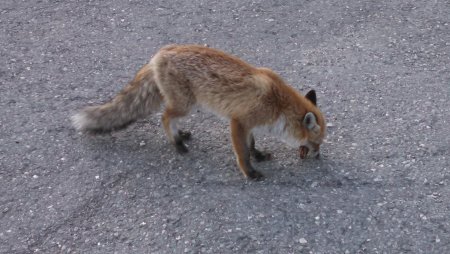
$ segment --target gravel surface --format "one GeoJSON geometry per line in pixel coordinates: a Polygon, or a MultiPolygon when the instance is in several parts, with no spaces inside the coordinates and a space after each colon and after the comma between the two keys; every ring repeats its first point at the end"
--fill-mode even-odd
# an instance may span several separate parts
{"type": "Polygon", "coordinates": [[[440,253],[450,253],[450,2],[442,0],[430,1],[373,1],[369,0],[295,1],[258,0],[254,1],[123,1],[34,1],[1,0],[0,8],[0,253],[440,253]],[[226,122],[206,112],[196,111],[182,123],[194,133],[187,155],[178,155],[165,139],[158,114],[140,121],[125,130],[102,136],[80,135],[70,125],[69,116],[85,105],[104,103],[123,87],[160,47],[172,43],[204,44],[227,51],[255,65],[273,68],[287,81],[304,93],[311,88],[318,90],[318,102],[329,122],[329,132],[321,160],[300,160],[297,151],[270,137],[257,136],[257,147],[273,152],[274,160],[254,165],[267,176],[265,182],[246,181],[236,167],[226,122]]]}

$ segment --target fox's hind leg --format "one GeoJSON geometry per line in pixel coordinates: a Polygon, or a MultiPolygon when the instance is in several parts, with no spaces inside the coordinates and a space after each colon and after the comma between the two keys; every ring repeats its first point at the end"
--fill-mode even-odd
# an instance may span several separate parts
{"type": "Polygon", "coordinates": [[[181,78],[175,70],[168,67],[167,63],[163,61],[159,64],[162,66],[157,66],[158,73],[157,78],[158,87],[164,99],[165,105],[165,110],[162,116],[162,122],[167,136],[169,140],[175,147],[179,153],[184,153],[188,152],[188,148],[183,142],[191,138],[191,133],[178,129],[178,120],[182,117],[187,115],[196,102],[195,98],[191,90],[190,85],[187,80],[181,78]]]}
{"type": "Polygon", "coordinates": [[[170,142],[175,146],[176,150],[180,153],[184,153],[188,152],[188,148],[184,143],[184,141],[189,140],[191,136],[191,133],[186,131],[180,130],[178,126],[178,122],[180,118],[185,116],[189,113],[192,106],[192,101],[189,96],[187,97],[177,94],[170,94],[166,96],[166,103],[165,110],[162,116],[162,120],[165,132],[170,142]]]}
{"type": "Polygon", "coordinates": [[[162,117],[163,126],[167,136],[170,142],[175,146],[176,150],[180,153],[184,153],[188,152],[188,149],[184,143],[184,141],[190,139],[191,133],[186,131],[178,130],[178,119],[186,115],[190,111],[185,109],[181,110],[176,108],[170,107],[166,107],[162,117]]]}

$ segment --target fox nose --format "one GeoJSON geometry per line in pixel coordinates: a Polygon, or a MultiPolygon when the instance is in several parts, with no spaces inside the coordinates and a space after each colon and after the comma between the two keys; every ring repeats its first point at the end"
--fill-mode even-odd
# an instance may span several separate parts
{"type": "Polygon", "coordinates": [[[300,146],[299,149],[300,158],[303,159],[305,159],[306,158],[309,151],[309,148],[306,146],[300,146]]]}
{"type": "Polygon", "coordinates": [[[300,146],[299,150],[301,159],[305,159],[306,157],[320,159],[320,153],[319,149],[315,150],[310,149],[306,146],[300,146]]]}

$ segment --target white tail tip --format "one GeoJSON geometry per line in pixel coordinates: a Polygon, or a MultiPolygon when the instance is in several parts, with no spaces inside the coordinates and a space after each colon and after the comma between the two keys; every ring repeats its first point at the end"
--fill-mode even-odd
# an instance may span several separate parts
{"type": "Polygon", "coordinates": [[[88,123],[88,118],[86,113],[82,112],[76,114],[71,117],[72,124],[75,128],[75,129],[79,131],[85,129],[85,128],[88,123]]]}

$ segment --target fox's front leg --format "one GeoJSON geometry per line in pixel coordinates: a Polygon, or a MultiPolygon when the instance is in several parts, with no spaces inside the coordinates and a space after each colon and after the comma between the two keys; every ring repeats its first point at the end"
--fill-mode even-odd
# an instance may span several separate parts
{"type": "Polygon", "coordinates": [[[253,168],[250,162],[250,150],[247,144],[248,134],[249,136],[249,132],[237,119],[232,119],[230,125],[232,142],[238,165],[242,173],[247,177],[251,179],[262,179],[264,176],[253,168]]]}
{"type": "Polygon", "coordinates": [[[255,144],[255,140],[253,134],[250,134],[248,143],[249,145],[250,154],[257,162],[266,161],[271,159],[271,154],[269,153],[260,151],[256,149],[255,144]]]}

